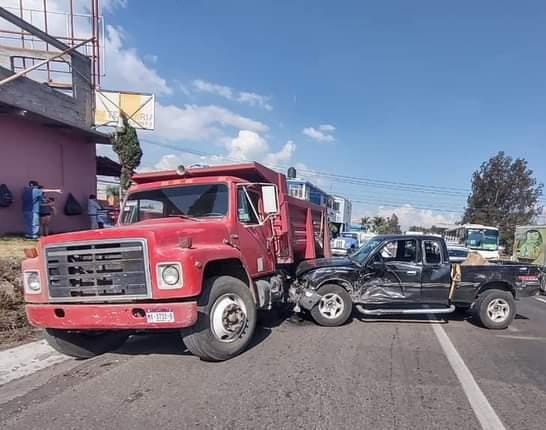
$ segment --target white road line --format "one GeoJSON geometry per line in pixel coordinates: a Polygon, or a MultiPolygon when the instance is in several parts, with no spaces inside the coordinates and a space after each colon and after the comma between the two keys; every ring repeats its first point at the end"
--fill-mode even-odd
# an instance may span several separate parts
{"type": "Polygon", "coordinates": [[[545,337],[529,336],[508,335],[507,335],[496,335],[496,337],[510,339],[529,340],[545,341],[546,339],[545,337]]]}
{"type": "Polygon", "coordinates": [[[69,359],[70,358],[57,352],[48,345],[45,340],[41,340],[3,351],[0,351],[0,386],[16,379],[26,376],[53,365],[69,359]]]}
{"type": "MultiPolygon", "coordinates": [[[[465,394],[483,430],[506,430],[501,420],[495,412],[460,355],[451,341],[443,328],[440,324],[432,324],[432,327],[445,354],[462,387],[465,394]]],[[[433,322],[433,317],[430,317],[433,322]]]]}
{"type": "Polygon", "coordinates": [[[539,297],[535,297],[535,299],[544,303],[546,303],[546,299],[539,297]]]}

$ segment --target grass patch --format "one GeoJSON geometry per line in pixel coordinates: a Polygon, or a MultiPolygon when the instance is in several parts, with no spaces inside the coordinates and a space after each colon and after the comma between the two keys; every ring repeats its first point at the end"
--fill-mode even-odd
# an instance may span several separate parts
{"type": "Polygon", "coordinates": [[[37,241],[31,241],[16,237],[2,237],[0,240],[0,349],[4,348],[36,336],[37,331],[28,324],[24,308],[24,300],[21,269],[21,261],[24,257],[23,249],[36,246],[37,241]]]}

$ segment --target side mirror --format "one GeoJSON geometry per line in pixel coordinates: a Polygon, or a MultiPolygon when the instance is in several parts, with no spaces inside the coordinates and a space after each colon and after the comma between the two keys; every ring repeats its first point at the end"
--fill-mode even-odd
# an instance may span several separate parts
{"type": "Polygon", "coordinates": [[[274,214],[278,214],[279,208],[277,197],[276,187],[272,185],[263,185],[262,188],[262,196],[263,206],[265,214],[269,215],[274,214]]]}

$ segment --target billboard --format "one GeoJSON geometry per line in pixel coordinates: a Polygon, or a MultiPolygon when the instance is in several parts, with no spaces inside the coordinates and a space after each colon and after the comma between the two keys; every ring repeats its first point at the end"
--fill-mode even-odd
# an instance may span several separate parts
{"type": "Polygon", "coordinates": [[[95,126],[118,126],[120,122],[120,114],[124,113],[129,120],[129,124],[137,129],[150,130],[154,130],[155,110],[155,98],[154,94],[146,94],[125,92],[103,91],[98,89],[95,93],[95,126]]]}
{"type": "Polygon", "coordinates": [[[546,243],[546,225],[540,226],[520,226],[516,227],[513,255],[517,261],[543,266],[546,265],[545,255],[546,243]]]}

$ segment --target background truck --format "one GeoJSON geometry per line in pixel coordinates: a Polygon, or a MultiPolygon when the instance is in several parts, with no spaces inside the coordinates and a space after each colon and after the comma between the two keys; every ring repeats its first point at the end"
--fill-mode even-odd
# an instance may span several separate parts
{"type": "Polygon", "coordinates": [[[120,214],[117,226],[111,229],[76,232],[42,238],[38,248],[29,250],[22,264],[27,315],[31,324],[45,329],[47,341],[58,351],[84,359],[119,347],[132,332],[180,329],[185,346],[194,354],[205,360],[225,360],[243,351],[253,337],[258,309],[268,309],[287,300],[287,286],[299,261],[330,255],[326,214],[323,208],[288,195],[285,176],[256,163],[189,169],[141,174],[133,177],[135,185],[130,188],[120,214]]]}
{"type": "Polygon", "coordinates": [[[516,315],[515,300],[523,297],[536,295],[545,275],[539,267],[521,263],[499,263],[476,266],[459,265],[450,263],[446,244],[442,238],[436,236],[416,235],[375,236],[356,252],[346,258],[326,258],[302,262],[297,271],[297,279],[291,287],[291,295],[300,308],[307,310],[318,324],[329,326],[342,325],[350,316],[354,303],[362,313],[369,315],[400,314],[444,314],[452,312],[457,308],[470,309],[478,321],[488,328],[495,329],[506,328],[516,315]]]}

